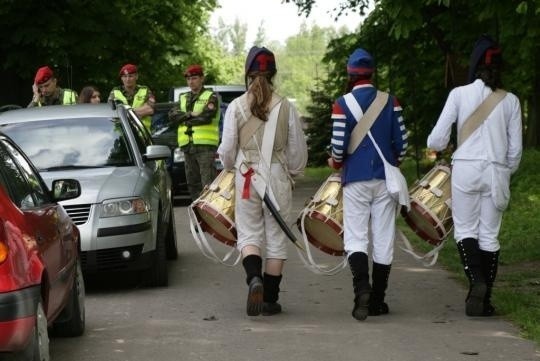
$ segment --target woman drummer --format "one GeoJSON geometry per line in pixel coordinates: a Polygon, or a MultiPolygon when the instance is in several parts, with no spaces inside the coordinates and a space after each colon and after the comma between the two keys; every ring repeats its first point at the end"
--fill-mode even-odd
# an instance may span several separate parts
{"type": "Polygon", "coordinates": [[[284,97],[279,96],[274,90],[272,80],[277,71],[274,53],[263,47],[252,47],[246,59],[245,70],[247,92],[230,103],[225,115],[222,143],[219,147],[218,152],[225,169],[229,170],[235,168],[235,216],[237,232],[237,246],[242,255],[242,263],[247,276],[246,281],[248,285],[247,312],[248,316],[265,315],[273,315],[281,312],[281,305],[277,302],[284,263],[287,257],[287,238],[263,201],[264,192],[271,195],[283,218],[288,217],[292,204],[292,177],[301,173],[307,162],[307,146],[298,114],[293,105],[284,97]],[[266,257],[263,276],[262,257],[263,251],[266,257]],[[255,183],[264,185],[257,188],[255,183]]]}
{"type": "MultiPolygon", "coordinates": [[[[337,99],[333,107],[332,157],[328,159],[329,165],[336,169],[342,168],[344,231],[344,246],[353,277],[354,303],[352,315],[357,320],[365,320],[368,315],[376,316],[389,313],[389,309],[384,299],[393,258],[396,214],[396,202],[387,191],[385,179],[384,164],[371,140],[366,136],[352,153],[347,152],[353,128],[362,122],[362,118],[357,122],[356,118],[364,114],[374,101],[377,91],[371,80],[375,68],[372,56],[363,49],[359,48],[352,53],[347,64],[348,81],[347,94],[337,99]],[[368,254],[368,245],[371,238],[373,243],[372,286],[369,279],[368,254]],[[345,99],[355,99],[351,102],[345,99]]],[[[394,165],[398,165],[407,150],[407,134],[401,113],[401,107],[394,95],[389,97],[370,129],[372,135],[388,162],[394,165]]]]}

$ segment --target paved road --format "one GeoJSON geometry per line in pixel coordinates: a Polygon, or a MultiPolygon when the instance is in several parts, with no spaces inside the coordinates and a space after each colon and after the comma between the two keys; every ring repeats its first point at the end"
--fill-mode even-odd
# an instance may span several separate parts
{"type": "MultiPolygon", "coordinates": [[[[391,311],[390,315],[369,318],[362,323],[351,318],[352,299],[351,278],[348,269],[334,276],[321,276],[307,270],[292,247],[282,286],[281,301],[285,312],[273,317],[248,317],[245,313],[246,288],[242,266],[227,267],[204,258],[188,234],[186,207],[176,207],[177,233],[181,244],[179,260],[170,264],[170,286],[166,288],[141,288],[124,280],[93,279],[87,294],[87,331],[83,337],[71,339],[54,338],[51,342],[51,356],[53,361],[79,360],[122,361],[157,360],[161,361],[194,360],[216,361],[291,360],[299,361],[356,360],[383,361],[491,361],[495,360],[540,361],[540,351],[537,345],[520,337],[517,329],[500,317],[468,319],[464,314],[465,289],[440,268],[424,268],[408,255],[397,249],[387,298],[391,311]]],[[[295,195],[295,212],[303,208],[305,200],[316,192],[312,185],[299,185],[295,195]]],[[[328,261],[336,261],[334,257],[322,258],[328,261]]]]}

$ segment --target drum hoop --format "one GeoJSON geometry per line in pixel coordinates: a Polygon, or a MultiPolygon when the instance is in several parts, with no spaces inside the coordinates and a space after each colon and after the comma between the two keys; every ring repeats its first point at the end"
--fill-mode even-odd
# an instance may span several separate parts
{"type": "Polygon", "coordinates": [[[194,204],[194,208],[198,211],[195,214],[203,230],[204,231],[210,234],[215,238],[225,244],[232,247],[236,246],[236,240],[232,240],[220,234],[213,229],[202,217],[199,213],[199,211],[205,211],[213,217],[230,230],[234,237],[237,238],[237,234],[236,229],[233,222],[229,219],[204,202],[199,202],[194,204]]]}
{"type": "Polygon", "coordinates": [[[317,248],[325,253],[326,253],[333,256],[340,256],[344,255],[345,251],[344,250],[342,251],[331,248],[321,243],[317,240],[307,231],[306,230],[306,234],[309,242],[315,246],[317,248]]]}
{"type": "MultiPolygon", "coordinates": [[[[308,231],[304,230],[306,234],[308,241],[314,246],[325,253],[334,256],[341,256],[345,254],[345,250],[337,250],[332,248],[325,245],[319,241],[308,231]]],[[[343,229],[336,229],[334,226],[336,222],[332,222],[332,224],[328,224],[323,218],[329,219],[328,217],[324,217],[317,212],[311,212],[312,213],[317,213],[321,217],[314,217],[323,221],[336,231],[338,235],[343,233],[343,229]]],[[[301,218],[298,218],[297,225],[300,231],[302,231],[301,226],[301,218]]]]}
{"type": "Polygon", "coordinates": [[[325,224],[329,225],[338,235],[342,235],[343,231],[342,227],[337,224],[333,219],[329,217],[324,215],[318,211],[313,210],[313,211],[308,212],[308,214],[309,218],[313,218],[322,222],[325,224]]]}
{"type": "Polygon", "coordinates": [[[435,230],[438,234],[440,238],[439,239],[435,239],[425,232],[419,228],[417,226],[412,220],[409,216],[410,210],[408,213],[405,208],[402,208],[402,215],[407,223],[414,231],[418,235],[423,239],[429,243],[433,245],[439,245],[446,237],[449,231],[445,232],[444,227],[441,227],[440,222],[437,222],[430,211],[421,206],[416,202],[411,202],[411,207],[418,211],[422,216],[426,216],[425,219],[431,223],[435,230]]]}

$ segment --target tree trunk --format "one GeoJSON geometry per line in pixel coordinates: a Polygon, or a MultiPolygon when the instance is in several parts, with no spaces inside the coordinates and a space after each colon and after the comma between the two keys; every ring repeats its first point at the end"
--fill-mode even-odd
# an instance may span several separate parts
{"type": "Polygon", "coordinates": [[[540,104],[539,100],[540,94],[540,76],[536,75],[534,83],[534,90],[531,95],[527,100],[526,111],[526,115],[524,124],[525,126],[524,147],[527,148],[537,147],[539,145],[540,135],[540,128],[538,124],[540,117],[540,104]]]}

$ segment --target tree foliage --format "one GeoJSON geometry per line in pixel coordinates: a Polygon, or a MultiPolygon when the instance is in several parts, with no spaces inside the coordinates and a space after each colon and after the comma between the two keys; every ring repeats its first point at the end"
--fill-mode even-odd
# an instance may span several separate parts
{"type": "Polygon", "coordinates": [[[316,25],[309,26],[304,22],[301,26],[298,34],[287,39],[284,47],[280,47],[275,50],[278,64],[278,73],[276,77],[276,84],[281,94],[296,100],[297,107],[302,114],[305,114],[308,106],[311,101],[310,94],[313,89],[316,82],[327,77],[328,69],[321,61],[326,51],[326,47],[331,39],[336,38],[338,33],[332,28],[322,28],[316,25]]]}
{"type": "MultiPolygon", "coordinates": [[[[540,24],[537,20],[540,10],[540,0],[509,2],[494,2],[486,0],[472,2],[464,0],[378,0],[371,3],[367,0],[347,0],[340,3],[339,8],[359,11],[374,3],[374,8],[357,33],[337,39],[330,44],[324,60],[330,68],[329,82],[335,83],[331,89],[338,89],[345,81],[345,65],[349,54],[357,47],[363,47],[374,55],[377,65],[376,83],[381,88],[396,94],[404,107],[404,115],[407,126],[411,133],[411,155],[419,157],[427,136],[438,117],[450,88],[465,84],[469,57],[473,44],[482,33],[489,33],[497,39],[503,47],[506,70],[503,75],[505,88],[515,93],[520,99],[522,104],[526,134],[526,146],[537,146],[540,138],[539,116],[540,70],[538,56],[540,52],[540,24]]],[[[284,0],[297,4],[300,13],[308,14],[315,0],[284,0]]]]}
{"type": "Polygon", "coordinates": [[[194,41],[205,33],[209,15],[216,6],[216,0],[207,0],[192,2],[180,0],[155,1],[127,0],[120,2],[79,0],[54,0],[50,1],[36,0],[17,1],[13,0],[0,0],[0,60],[2,77],[8,81],[1,94],[0,103],[17,103],[25,106],[31,96],[31,87],[35,70],[46,63],[55,68],[59,77],[61,86],[77,89],[88,83],[97,84],[105,94],[118,83],[118,70],[122,64],[129,62],[137,64],[140,70],[140,83],[146,84],[156,91],[158,98],[165,98],[169,87],[171,74],[182,74],[179,68],[187,65],[186,57],[196,58],[201,50],[193,46],[194,41]]]}

